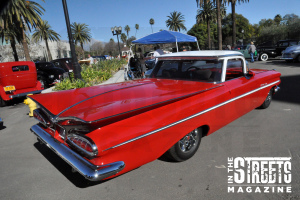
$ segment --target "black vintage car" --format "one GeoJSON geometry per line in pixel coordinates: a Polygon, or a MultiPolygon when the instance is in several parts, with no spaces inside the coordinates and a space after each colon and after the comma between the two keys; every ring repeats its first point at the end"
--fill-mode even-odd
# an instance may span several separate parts
{"type": "Polygon", "coordinates": [[[68,72],[67,72],[63,69],[55,66],[53,63],[49,62],[39,62],[35,63],[37,71],[37,79],[41,82],[42,86],[44,86],[45,89],[49,87],[55,83],[59,81],[68,76],[68,72]]]}
{"type": "Polygon", "coordinates": [[[263,61],[267,61],[270,58],[274,58],[282,55],[282,51],[286,49],[287,47],[296,45],[300,44],[300,41],[298,40],[279,40],[275,45],[270,41],[257,45],[257,51],[259,55],[259,60],[263,61]]]}

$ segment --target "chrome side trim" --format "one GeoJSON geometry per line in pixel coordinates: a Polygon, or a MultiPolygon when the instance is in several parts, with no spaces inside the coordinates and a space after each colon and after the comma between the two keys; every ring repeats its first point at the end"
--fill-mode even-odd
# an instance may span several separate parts
{"type": "Polygon", "coordinates": [[[10,95],[9,98],[12,98],[10,99],[14,98],[26,96],[29,94],[37,94],[42,92],[42,90],[37,90],[35,91],[34,91],[23,93],[18,94],[14,95],[10,95]]]}
{"type": "Polygon", "coordinates": [[[206,113],[210,111],[220,107],[237,100],[249,95],[263,89],[273,85],[280,82],[279,80],[277,81],[276,81],[258,88],[242,95],[241,95],[229,100],[217,105],[200,112],[183,119],[158,129],[145,134],[140,136],[124,142],[106,149],[102,151],[105,151],[122,146],[123,145],[127,144],[145,137],[149,136],[153,134],[171,127],[196,117],[206,113]]]}
{"type": "Polygon", "coordinates": [[[124,161],[120,161],[104,165],[97,166],[89,162],[81,156],[63,144],[59,142],[48,133],[39,126],[37,125],[33,125],[30,130],[37,136],[37,138],[41,141],[47,145],[50,149],[64,160],[77,171],[81,174],[87,179],[91,181],[99,181],[114,175],[124,169],[125,165],[124,161]]]}

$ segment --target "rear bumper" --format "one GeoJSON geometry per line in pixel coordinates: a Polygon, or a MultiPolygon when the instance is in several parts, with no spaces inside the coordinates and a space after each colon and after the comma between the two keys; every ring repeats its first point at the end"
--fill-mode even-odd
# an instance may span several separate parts
{"type": "Polygon", "coordinates": [[[99,181],[114,175],[124,169],[125,165],[124,161],[120,161],[104,165],[97,166],[89,162],[80,155],[75,152],[69,148],[65,145],[59,142],[48,133],[39,126],[37,125],[33,125],[30,130],[36,135],[38,139],[45,144],[54,152],[64,160],[77,171],[81,174],[87,179],[91,181],[99,181]]]}
{"type": "Polygon", "coordinates": [[[18,94],[14,95],[9,95],[10,100],[11,99],[20,97],[27,96],[29,94],[37,94],[42,92],[42,90],[38,90],[34,91],[23,93],[18,94]]]}

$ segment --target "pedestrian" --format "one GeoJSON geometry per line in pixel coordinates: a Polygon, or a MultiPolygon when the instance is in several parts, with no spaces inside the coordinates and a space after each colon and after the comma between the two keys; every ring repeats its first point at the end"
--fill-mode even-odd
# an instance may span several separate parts
{"type": "Polygon", "coordinates": [[[90,53],[88,56],[88,60],[90,61],[90,65],[95,63],[94,62],[94,61],[93,57],[91,57],[90,53]]]}
{"type": "Polygon", "coordinates": [[[253,42],[251,42],[251,44],[248,50],[249,54],[250,54],[251,60],[250,62],[253,63],[254,61],[254,54],[256,50],[256,48],[253,42]]]}
{"type": "Polygon", "coordinates": [[[141,48],[138,48],[139,57],[140,65],[141,63],[141,68],[142,78],[145,78],[145,73],[146,69],[144,57],[142,53],[142,52],[141,48]]]}
{"type": "Polygon", "coordinates": [[[153,55],[156,59],[156,57],[164,54],[163,50],[159,48],[161,47],[158,45],[156,46],[158,47],[154,47],[155,52],[154,53],[153,55]]]}

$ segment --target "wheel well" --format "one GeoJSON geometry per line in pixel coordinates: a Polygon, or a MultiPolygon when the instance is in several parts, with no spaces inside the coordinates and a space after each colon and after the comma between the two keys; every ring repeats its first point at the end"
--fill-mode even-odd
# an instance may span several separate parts
{"type": "Polygon", "coordinates": [[[209,131],[209,126],[208,125],[204,125],[197,128],[201,128],[202,130],[202,137],[208,136],[207,135],[209,131]]]}

